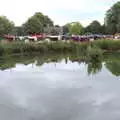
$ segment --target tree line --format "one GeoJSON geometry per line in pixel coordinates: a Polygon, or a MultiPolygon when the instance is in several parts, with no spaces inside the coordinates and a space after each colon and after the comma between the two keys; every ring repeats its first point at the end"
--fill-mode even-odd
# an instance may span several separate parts
{"type": "Polygon", "coordinates": [[[5,34],[11,34],[21,36],[19,35],[24,35],[41,33],[45,33],[55,35],[59,34],[61,32],[64,34],[73,34],[77,35],[88,34],[112,34],[119,33],[120,31],[120,1],[118,1],[106,12],[104,20],[104,24],[102,26],[99,21],[95,20],[91,22],[88,26],[84,27],[80,22],[74,22],[68,23],[65,25],[64,26],[54,25],[53,21],[47,16],[43,14],[40,12],[35,13],[34,15],[29,18],[28,19],[25,23],[20,26],[15,26],[15,24],[6,17],[4,16],[0,16],[0,36],[4,35],[5,34]]]}

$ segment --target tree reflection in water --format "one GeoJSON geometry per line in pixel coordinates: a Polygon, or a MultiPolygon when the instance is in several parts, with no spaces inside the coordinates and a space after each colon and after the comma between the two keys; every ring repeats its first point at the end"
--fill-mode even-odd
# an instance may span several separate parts
{"type": "Polygon", "coordinates": [[[87,70],[89,75],[91,74],[95,74],[101,71],[102,67],[102,63],[104,62],[105,63],[105,67],[114,75],[116,76],[120,76],[120,53],[116,53],[112,54],[112,53],[107,54],[107,53],[102,56],[102,57],[98,55],[99,56],[90,57],[89,55],[89,57],[84,55],[84,56],[69,54],[64,54],[58,55],[60,54],[56,55],[57,54],[51,55],[40,55],[34,56],[36,55],[30,56],[14,56],[4,57],[0,58],[0,69],[3,70],[4,70],[16,67],[16,64],[22,64],[26,65],[31,64],[31,63],[37,65],[35,66],[40,66],[44,64],[45,63],[60,63],[64,58],[66,65],[68,62],[69,61],[74,62],[78,62],[79,64],[84,63],[88,64],[87,65],[87,70]]]}

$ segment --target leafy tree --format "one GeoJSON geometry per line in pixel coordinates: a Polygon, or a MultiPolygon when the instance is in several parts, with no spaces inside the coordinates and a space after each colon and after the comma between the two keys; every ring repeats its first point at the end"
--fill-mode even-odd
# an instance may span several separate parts
{"type": "Polygon", "coordinates": [[[85,28],[85,30],[88,34],[89,33],[97,34],[102,32],[102,28],[101,24],[97,21],[96,20],[94,21],[89,25],[85,28]]]}
{"type": "Polygon", "coordinates": [[[17,26],[15,27],[14,27],[11,33],[14,35],[20,36],[25,35],[26,35],[25,31],[24,31],[23,27],[17,26]]]}
{"type": "Polygon", "coordinates": [[[115,34],[116,32],[120,32],[120,1],[116,3],[107,11],[105,18],[105,23],[106,31],[109,33],[115,34]]]}
{"type": "Polygon", "coordinates": [[[60,28],[60,26],[58,25],[54,25],[54,27],[60,28]]]}
{"type": "Polygon", "coordinates": [[[76,35],[80,35],[84,33],[84,27],[78,22],[74,22],[67,24],[67,25],[69,29],[69,32],[72,34],[76,35]]]}
{"type": "Polygon", "coordinates": [[[43,13],[37,12],[39,13],[35,13],[32,17],[29,18],[25,24],[23,24],[23,27],[25,31],[29,34],[34,33],[39,33],[44,32],[44,28],[49,28],[47,27],[53,26],[53,22],[52,21],[49,17],[42,14],[43,13]]]}
{"type": "Polygon", "coordinates": [[[23,27],[27,34],[28,32],[28,34],[35,33],[39,33],[43,32],[43,26],[41,22],[36,18],[32,17],[34,18],[30,18],[23,26],[23,27]]]}
{"type": "Polygon", "coordinates": [[[51,28],[49,34],[54,35],[59,35],[60,33],[60,26],[54,26],[52,27],[51,28]]]}
{"type": "Polygon", "coordinates": [[[9,34],[11,32],[14,27],[14,23],[9,20],[4,16],[0,16],[0,35],[9,34]]]}
{"type": "Polygon", "coordinates": [[[101,27],[101,33],[106,34],[107,34],[106,28],[104,23],[101,27]]]}
{"type": "Polygon", "coordinates": [[[69,32],[69,28],[67,24],[62,27],[63,31],[63,34],[68,34],[69,32]]]}

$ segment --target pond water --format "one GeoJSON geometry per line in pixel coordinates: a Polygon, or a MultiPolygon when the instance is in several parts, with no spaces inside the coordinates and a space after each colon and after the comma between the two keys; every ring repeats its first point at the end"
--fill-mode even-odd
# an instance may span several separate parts
{"type": "Polygon", "coordinates": [[[47,56],[47,60],[41,57],[25,57],[24,60],[20,57],[1,59],[0,68],[1,68],[0,73],[0,120],[120,120],[120,54],[106,55],[100,63],[88,63],[83,60],[79,60],[75,56],[72,60],[67,56],[66,58],[62,57],[55,56],[51,58],[47,56]]]}

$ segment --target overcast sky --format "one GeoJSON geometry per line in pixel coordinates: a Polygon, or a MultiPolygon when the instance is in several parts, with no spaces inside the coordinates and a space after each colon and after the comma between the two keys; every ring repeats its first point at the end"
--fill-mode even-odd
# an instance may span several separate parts
{"type": "Polygon", "coordinates": [[[14,21],[14,22],[17,26],[22,24],[23,23],[31,16],[36,12],[41,12],[46,15],[47,15],[53,20],[55,24],[63,25],[69,22],[77,21],[81,22],[84,26],[88,25],[92,20],[99,20],[102,24],[104,20],[105,13],[114,3],[118,1],[119,0],[1,0],[0,3],[0,15],[4,15],[8,17],[10,20],[14,21]]]}

